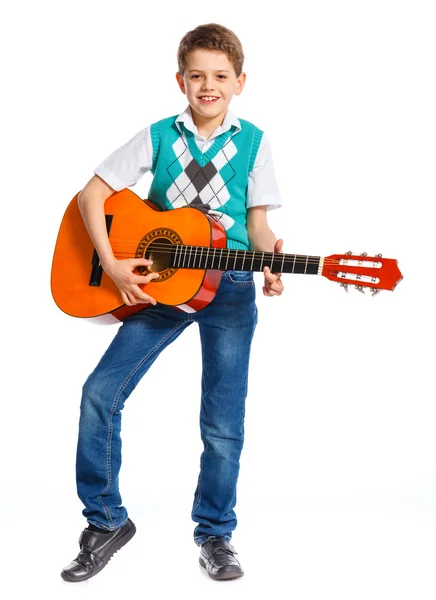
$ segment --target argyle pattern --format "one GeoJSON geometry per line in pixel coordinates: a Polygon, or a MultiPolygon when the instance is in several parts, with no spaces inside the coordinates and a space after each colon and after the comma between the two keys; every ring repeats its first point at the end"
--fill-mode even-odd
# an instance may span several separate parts
{"type": "Polygon", "coordinates": [[[212,215],[222,223],[227,233],[227,247],[250,249],[246,227],[246,197],[249,173],[253,166],[263,132],[247,121],[241,120],[241,130],[237,131],[235,125],[215,138],[209,149],[203,154],[196,143],[194,134],[181,123],[181,133],[175,123],[176,117],[171,117],[151,125],[151,134],[154,153],[152,171],[154,178],[147,197],[154,202],[163,210],[168,210],[190,206],[212,215]]]}
{"type": "Polygon", "coordinates": [[[230,198],[230,194],[227,185],[237,174],[231,164],[231,160],[236,154],[238,150],[229,135],[223,146],[211,160],[202,167],[190,152],[186,136],[184,133],[172,146],[176,158],[166,169],[173,182],[167,192],[167,198],[173,208],[177,208],[189,205],[205,212],[211,213],[220,220],[227,230],[234,224],[234,219],[229,215],[213,209],[223,208],[230,198]]]}

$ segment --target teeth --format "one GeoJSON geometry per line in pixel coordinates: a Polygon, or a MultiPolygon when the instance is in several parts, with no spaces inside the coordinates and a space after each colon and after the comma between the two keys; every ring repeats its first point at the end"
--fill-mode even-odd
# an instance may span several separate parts
{"type": "Polygon", "coordinates": [[[202,99],[207,101],[211,101],[216,99],[216,97],[202,97],[202,99]]]}

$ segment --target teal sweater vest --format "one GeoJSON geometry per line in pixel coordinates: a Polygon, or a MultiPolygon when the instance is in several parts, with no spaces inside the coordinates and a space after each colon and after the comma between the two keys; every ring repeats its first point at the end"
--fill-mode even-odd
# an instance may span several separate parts
{"type": "Polygon", "coordinates": [[[194,134],[185,127],[183,123],[179,123],[183,132],[182,136],[175,122],[177,115],[161,120],[151,125],[151,136],[153,148],[153,164],[151,170],[154,177],[147,197],[162,210],[168,210],[188,206],[194,207],[218,218],[227,231],[227,248],[251,249],[246,228],[246,204],[249,173],[253,168],[263,132],[250,122],[240,119],[241,130],[237,131],[235,125],[217,137],[208,151],[203,154],[197,146],[194,134]]]}

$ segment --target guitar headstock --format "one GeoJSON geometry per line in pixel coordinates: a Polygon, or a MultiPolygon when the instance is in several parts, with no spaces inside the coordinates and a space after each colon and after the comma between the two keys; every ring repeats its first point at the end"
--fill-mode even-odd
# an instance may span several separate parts
{"type": "Polygon", "coordinates": [[[397,260],[384,258],[379,254],[373,257],[369,256],[365,252],[359,255],[355,255],[350,251],[344,254],[336,254],[323,258],[322,275],[331,280],[338,282],[347,292],[349,286],[352,285],[360,292],[364,293],[365,288],[369,288],[373,296],[383,290],[388,290],[393,291],[397,285],[403,278],[398,266],[397,260]]]}

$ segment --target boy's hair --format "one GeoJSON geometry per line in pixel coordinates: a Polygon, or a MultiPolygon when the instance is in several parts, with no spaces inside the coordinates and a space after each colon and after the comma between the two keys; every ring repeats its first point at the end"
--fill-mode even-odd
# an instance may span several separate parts
{"type": "Polygon", "coordinates": [[[216,51],[220,51],[226,54],[234,69],[237,77],[241,75],[243,69],[244,55],[241,42],[233,31],[221,25],[214,23],[199,25],[193,30],[186,33],[180,42],[177,54],[178,66],[178,72],[183,77],[187,64],[187,58],[189,53],[197,49],[204,49],[216,51]]]}

